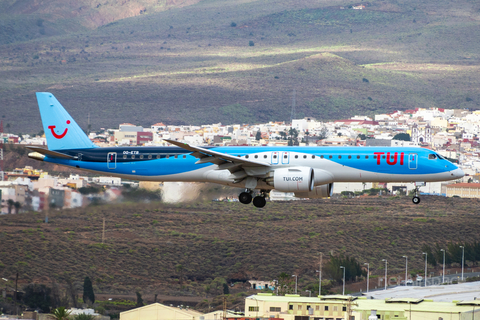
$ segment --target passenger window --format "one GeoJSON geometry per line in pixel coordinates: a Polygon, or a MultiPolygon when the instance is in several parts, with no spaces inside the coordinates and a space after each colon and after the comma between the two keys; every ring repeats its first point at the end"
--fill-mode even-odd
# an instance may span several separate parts
{"type": "Polygon", "coordinates": [[[183,155],[183,158],[186,159],[186,155],[183,155]]]}
{"type": "Polygon", "coordinates": [[[323,159],[324,157],[325,156],[321,155],[320,158],[323,159]]]}
{"type": "Polygon", "coordinates": [[[368,159],[370,157],[367,155],[366,154],[365,159],[368,159]]]}
{"type": "Polygon", "coordinates": [[[298,155],[295,155],[295,159],[298,159],[298,155]]]}
{"type": "Polygon", "coordinates": [[[258,158],[258,155],[255,155],[254,158],[258,158]]]}
{"type": "Polygon", "coordinates": [[[135,155],[132,155],[131,158],[134,159],[135,159],[135,155]]]}
{"type": "Polygon", "coordinates": [[[353,157],[350,155],[349,154],[348,159],[351,159],[353,157]]]}
{"type": "Polygon", "coordinates": [[[127,155],[123,155],[123,159],[126,159],[127,157],[127,155]]]}
{"type": "Polygon", "coordinates": [[[166,155],[166,157],[168,160],[170,156],[168,155],[166,155]]]}
{"type": "Polygon", "coordinates": [[[360,157],[361,156],[357,155],[357,159],[360,159],[360,157]]]}
{"type": "Polygon", "coordinates": [[[437,158],[435,154],[429,154],[428,159],[432,160],[437,158]]]}
{"type": "Polygon", "coordinates": [[[303,158],[306,159],[307,157],[308,156],[304,155],[303,158]]]}
{"type": "Polygon", "coordinates": [[[237,157],[241,157],[241,155],[237,155],[237,157]]]}
{"type": "Polygon", "coordinates": [[[178,155],[175,155],[174,158],[177,159],[178,157],[178,155]]]}
{"type": "Polygon", "coordinates": [[[162,157],[159,155],[157,155],[156,158],[159,159],[162,157]]]}
{"type": "Polygon", "coordinates": [[[315,159],[315,155],[312,155],[312,159],[315,159]]]}
{"type": "Polygon", "coordinates": [[[152,159],[152,155],[148,155],[148,159],[152,159]]]}
{"type": "Polygon", "coordinates": [[[329,158],[332,159],[332,155],[330,155],[329,158]]]}
{"type": "Polygon", "coordinates": [[[382,156],[382,159],[385,159],[385,156],[382,156]]]}
{"type": "Polygon", "coordinates": [[[145,157],[142,155],[140,155],[140,159],[143,159],[145,157]]]}
{"type": "Polygon", "coordinates": [[[284,159],[287,159],[288,156],[286,155],[284,155],[284,159]]]}
{"type": "Polygon", "coordinates": [[[245,158],[248,159],[249,157],[249,155],[246,155],[245,158]]]}
{"type": "Polygon", "coordinates": [[[338,157],[340,160],[342,158],[340,154],[338,157]]]}
{"type": "Polygon", "coordinates": [[[265,160],[267,157],[267,155],[264,155],[265,160]]]}
{"type": "Polygon", "coordinates": [[[277,157],[277,155],[274,155],[273,158],[276,159],[277,157]]]}
{"type": "Polygon", "coordinates": [[[373,155],[375,156],[372,158],[377,159],[377,155],[373,155]]]}

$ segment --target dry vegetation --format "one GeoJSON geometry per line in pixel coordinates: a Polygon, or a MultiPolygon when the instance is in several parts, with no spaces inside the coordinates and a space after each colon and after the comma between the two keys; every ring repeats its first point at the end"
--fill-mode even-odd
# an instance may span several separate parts
{"type": "Polygon", "coordinates": [[[349,255],[361,262],[369,262],[374,273],[383,273],[381,259],[388,258],[390,273],[401,272],[405,263],[401,255],[408,255],[411,269],[423,269],[422,245],[466,241],[471,242],[480,240],[477,229],[479,218],[476,212],[479,204],[478,200],[452,198],[425,197],[419,206],[413,205],[408,197],[304,201],[269,203],[264,210],[236,203],[202,202],[186,204],[138,203],[89,207],[85,209],[52,211],[48,213],[27,213],[0,217],[0,277],[11,278],[17,270],[23,283],[38,282],[50,283],[52,278],[61,284],[67,276],[80,282],[87,274],[93,280],[97,292],[122,293],[133,293],[136,287],[146,294],[189,295],[196,296],[205,294],[205,284],[218,277],[234,282],[253,278],[273,279],[282,272],[300,275],[299,282],[303,287],[316,282],[315,270],[320,252],[349,255]],[[103,217],[106,221],[105,244],[101,243],[103,217]],[[43,222],[46,214],[49,218],[49,224],[43,222]]]}
{"type": "MultiPolygon", "coordinates": [[[[373,1],[363,10],[341,10],[340,6],[347,7],[352,4],[344,1],[305,1],[292,4],[286,1],[202,1],[193,5],[189,2],[177,2],[181,6],[160,12],[148,11],[140,16],[116,21],[95,29],[78,28],[76,32],[63,28],[63,35],[42,35],[37,32],[12,42],[4,41],[0,48],[0,115],[13,132],[39,132],[41,128],[34,91],[52,91],[82,126],[86,128],[87,112],[91,114],[92,128],[113,127],[126,121],[147,126],[159,120],[168,123],[257,122],[275,120],[289,120],[292,91],[296,90],[297,117],[312,116],[321,119],[341,118],[353,115],[419,107],[478,108],[480,101],[478,70],[480,35],[479,29],[480,5],[470,1],[445,2],[429,1],[406,1],[401,4],[391,1],[373,1]]],[[[33,16],[12,16],[17,23],[30,21],[33,16]]],[[[32,21],[36,29],[40,28],[36,19],[32,21]]]]}

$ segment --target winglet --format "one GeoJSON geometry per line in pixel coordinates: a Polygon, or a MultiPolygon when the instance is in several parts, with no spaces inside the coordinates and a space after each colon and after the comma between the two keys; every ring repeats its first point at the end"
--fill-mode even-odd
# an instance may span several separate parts
{"type": "Polygon", "coordinates": [[[37,92],[36,94],[41,116],[48,147],[49,150],[75,149],[86,148],[92,148],[97,147],[88,137],[58,101],[53,94],[46,92],[37,92]]]}

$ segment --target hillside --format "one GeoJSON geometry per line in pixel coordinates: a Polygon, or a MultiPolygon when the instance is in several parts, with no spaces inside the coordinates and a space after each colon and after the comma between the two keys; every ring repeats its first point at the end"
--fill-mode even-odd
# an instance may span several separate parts
{"type": "Polygon", "coordinates": [[[424,197],[420,205],[414,206],[408,197],[400,198],[374,198],[327,200],[270,203],[263,209],[257,209],[237,203],[211,202],[196,202],[179,204],[139,203],[88,207],[83,209],[53,211],[46,213],[30,213],[0,216],[0,277],[11,279],[16,272],[20,272],[20,279],[23,284],[31,282],[51,283],[53,278],[62,285],[67,277],[80,283],[87,274],[93,280],[97,293],[130,294],[139,289],[145,294],[204,296],[206,285],[217,276],[232,282],[253,279],[272,279],[282,272],[299,275],[299,287],[315,284],[319,253],[347,254],[362,262],[369,262],[373,274],[383,274],[383,258],[389,260],[389,274],[401,273],[404,267],[403,255],[409,256],[409,270],[423,270],[422,246],[464,241],[472,242],[480,240],[477,228],[479,219],[477,212],[479,200],[454,198],[424,197]],[[106,221],[105,244],[101,243],[103,217],[106,221]],[[42,223],[45,216],[49,217],[49,224],[42,223]]]}
{"type": "MultiPolygon", "coordinates": [[[[424,1],[420,3],[410,0],[400,3],[392,0],[367,2],[363,10],[348,9],[355,4],[344,1],[299,1],[294,4],[283,0],[255,1],[212,0],[178,2],[168,10],[149,10],[138,16],[88,26],[76,18],[66,19],[79,27],[63,27],[50,35],[23,36],[0,46],[0,116],[13,132],[39,132],[41,128],[34,92],[49,91],[55,94],[81,126],[86,128],[89,112],[93,130],[103,127],[116,127],[119,123],[128,122],[146,126],[161,121],[170,124],[240,123],[279,120],[289,121],[293,94],[295,89],[297,117],[309,116],[324,120],[420,107],[465,108],[476,109],[480,107],[479,70],[480,34],[480,4],[466,0],[451,2],[424,1]]],[[[31,15],[10,15],[17,25],[37,24],[35,9],[31,15]]],[[[129,6],[134,4],[148,6],[146,1],[127,1],[129,6]]]]}
{"type": "Polygon", "coordinates": [[[56,0],[50,1],[28,0],[5,0],[0,3],[0,17],[2,21],[2,27],[0,31],[0,44],[6,44],[41,38],[78,32],[85,32],[115,21],[148,13],[158,12],[190,5],[198,2],[200,0],[163,0],[159,1],[149,0],[100,1],[84,0],[56,0]]]}

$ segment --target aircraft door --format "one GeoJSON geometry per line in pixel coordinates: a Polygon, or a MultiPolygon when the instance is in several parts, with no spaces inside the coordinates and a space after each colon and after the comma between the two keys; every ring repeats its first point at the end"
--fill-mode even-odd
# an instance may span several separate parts
{"type": "Polygon", "coordinates": [[[116,169],[117,152],[109,152],[107,155],[107,168],[110,169],[116,169]]]}
{"type": "Polygon", "coordinates": [[[281,154],[282,160],[282,164],[289,164],[289,159],[290,153],[288,152],[282,152],[281,154]]]}
{"type": "Polygon", "coordinates": [[[272,152],[271,157],[271,163],[274,164],[278,164],[279,162],[279,152],[272,152]]]}
{"type": "Polygon", "coordinates": [[[417,168],[418,162],[418,155],[414,153],[410,153],[408,159],[408,163],[409,169],[414,170],[418,169],[417,168]]]}

